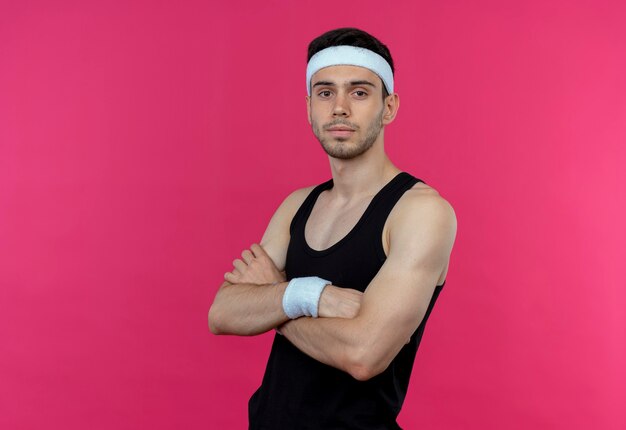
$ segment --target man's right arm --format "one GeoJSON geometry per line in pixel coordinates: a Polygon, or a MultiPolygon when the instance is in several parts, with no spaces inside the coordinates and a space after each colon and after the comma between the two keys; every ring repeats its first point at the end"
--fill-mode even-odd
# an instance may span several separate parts
{"type": "MultiPolygon", "coordinates": [[[[280,279],[272,279],[268,276],[260,282],[250,283],[236,283],[224,282],[217,293],[208,315],[210,331],[216,334],[254,335],[262,333],[280,325],[289,319],[282,309],[282,298],[288,282],[274,283],[280,279]]],[[[261,246],[264,252],[279,272],[284,271],[287,249],[290,239],[289,226],[295,214],[313,187],[297,190],[290,194],[282,203],[272,217],[261,241],[261,246]]],[[[243,262],[235,260],[239,264],[245,263],[246,255],[242,254],[243,262]]]]}

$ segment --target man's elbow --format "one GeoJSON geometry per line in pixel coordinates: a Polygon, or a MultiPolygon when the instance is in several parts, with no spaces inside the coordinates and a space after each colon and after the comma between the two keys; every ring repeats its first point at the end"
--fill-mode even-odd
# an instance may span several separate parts
{"type": "Polygon", "coordinates": [[[354,378],[359,381],[366,381],[380,374],[387,368],[390,363],[382,360],[372,360],[374,353],[371,349],[360,348],[359,351],[353,353],[349,360],[346,371],[354,378]]]}
{"type": "Polygon", "coordinates": [[[224,315],[224,311],[221,309],[225,306],[221,306],[222,301],[221,296],[224,288],[230,283],[224,282],[219,288],[212,304],[210,307],[208,314],[208,324],[210,332],[216,335],[228,334],[226,329],[224,315]]]}
{"type": "Polygon", "coordinates": [[[362,366],[352,366],[348,372],[353,378],[359,381],[366,381],[383,372],[376,371],[370,367],[362,366]]]}
{"type": "Polygon", "coordinates": [[[208,324],[210,332],[215,335],[220,335],[224,333],[219,322],[220,320],[216,314],[218,313],[214,306],[211,306],[208,313],[208,324]]]}

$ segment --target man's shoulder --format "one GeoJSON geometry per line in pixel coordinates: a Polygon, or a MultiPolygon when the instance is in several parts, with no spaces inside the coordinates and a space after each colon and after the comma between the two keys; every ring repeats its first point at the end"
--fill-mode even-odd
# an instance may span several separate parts
{"type": "Polygon", "coordinates": [[[313,185],[305,187],[304,187],[293,190],[288,196],[287,198],[289,199],[298,200],[304,200],[316,186],[317,185],[313,185]]]}
{"type": "Polygon", "coordinates": [[[315,185],[311,185],[313,186],[304,187],[296,189],[289,194],[287,196],[284,200],[281,206],[285,206],[286,208],[293,209],[297,210],[302,204],[307,197],[315,187],[315,185]]]}
{"type": "Polygon", "coordinates": [[[285,223],[292,218],[300,207],[304,202],[307,197],[316,186],[317,185],[311,185],[313,186],[304,187],[296,189],[288,194],[284,199],[280,205],[276,210],[275,215],[277,217],[285,219],[285,223]]]}
{"type": "Polygon", "coordinates": [[[456,216],[452,205],[444,198],[440,194],[436,189],[422,182],[418,182],[411,188],[406,191],[393,209],[391,221],[391,225],[418,222],[444,222],[452,225],[456,225],[456,216]]]}
{"type": "Polygon", "coordinates": [[[415,209],[414,206],[426,205],[433,206],[439,206],[452,208],[449,202],[441,196],[437,190],[423,182],[417,182],[414,186],[406,191],[402,199],[404,204],[415,209]]]}
{"type": "Polygon", "coordinates": [[[388,256],[394,255],[394,249],[398,250],[395,255],[404,258],[408,255],[436,256],[449,255],[457,230],[457,222],[454,210],[448,201],[441,196],[437,190],[423,183],[418,183],[405,192],[393,209],[388,219],[387,242],[388,256]]]}

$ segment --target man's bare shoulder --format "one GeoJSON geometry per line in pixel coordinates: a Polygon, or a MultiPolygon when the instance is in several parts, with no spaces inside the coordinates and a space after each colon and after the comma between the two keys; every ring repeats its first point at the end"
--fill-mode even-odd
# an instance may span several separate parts
{"type": "Polygon", "coordinates": [[[430,186],[422,182],[418,182],[411,189],[407,190],[398,202],[390,214],[389,225],[391,229],[409,224],[416,223],[437,224],[444,228],[456,231],[456,216],[453,208],[449,202],[441,196],[437,190],[430,186]]]}
{"type": "Polygon", "coordinates": [[[406,192],[400,201],[405,210],[412,211],[421,209],[430,210],[448,210],[454,212],[454,211],[450,203],[440,195],[436,189],[422,182],[418,182],[410,189],[406,191],[406,192]]]}
{"type": "Polygon", "coordinates": [[[293,215],[303,203],[306,198],[315,187],[315,185],[311,186],[300,188],[293,191],[286,197],[280,206],[278,210],[293,215]]]}

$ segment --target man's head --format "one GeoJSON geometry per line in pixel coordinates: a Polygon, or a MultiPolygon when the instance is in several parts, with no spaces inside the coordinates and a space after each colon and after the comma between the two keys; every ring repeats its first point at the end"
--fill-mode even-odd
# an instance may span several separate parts
{"type": "Polygon", "coordinates": [[[364,153],[380,139],[382,145],[383,127],[391,122],[395,117],[399,104],[398,96],[393,91],[393,61],[387,47],[378,40],[364,31],[353,28],[341,28],[324,33],[309,43],[307,73],[307,106],[308,116],[314,133],[330,157],[342,159],[352,159],[364,153]]]}
{"type": "MultiPolygon", "coordinates": [[[[319,52],[331,47],[348,46],[367,49],[383,58],[388,64],[391,70],[392,78],[395,71],[394,66],[393,59],[389,50],[386,46],[376,38],[368,33],[359,29],[347,27],[331,30],[319,36],[309,43],[308,49],[307,62],[310,62],[312,57],[319,52]]],[[[389,91],[383,85],[383,100],[389,95],[389,91]]]]}

